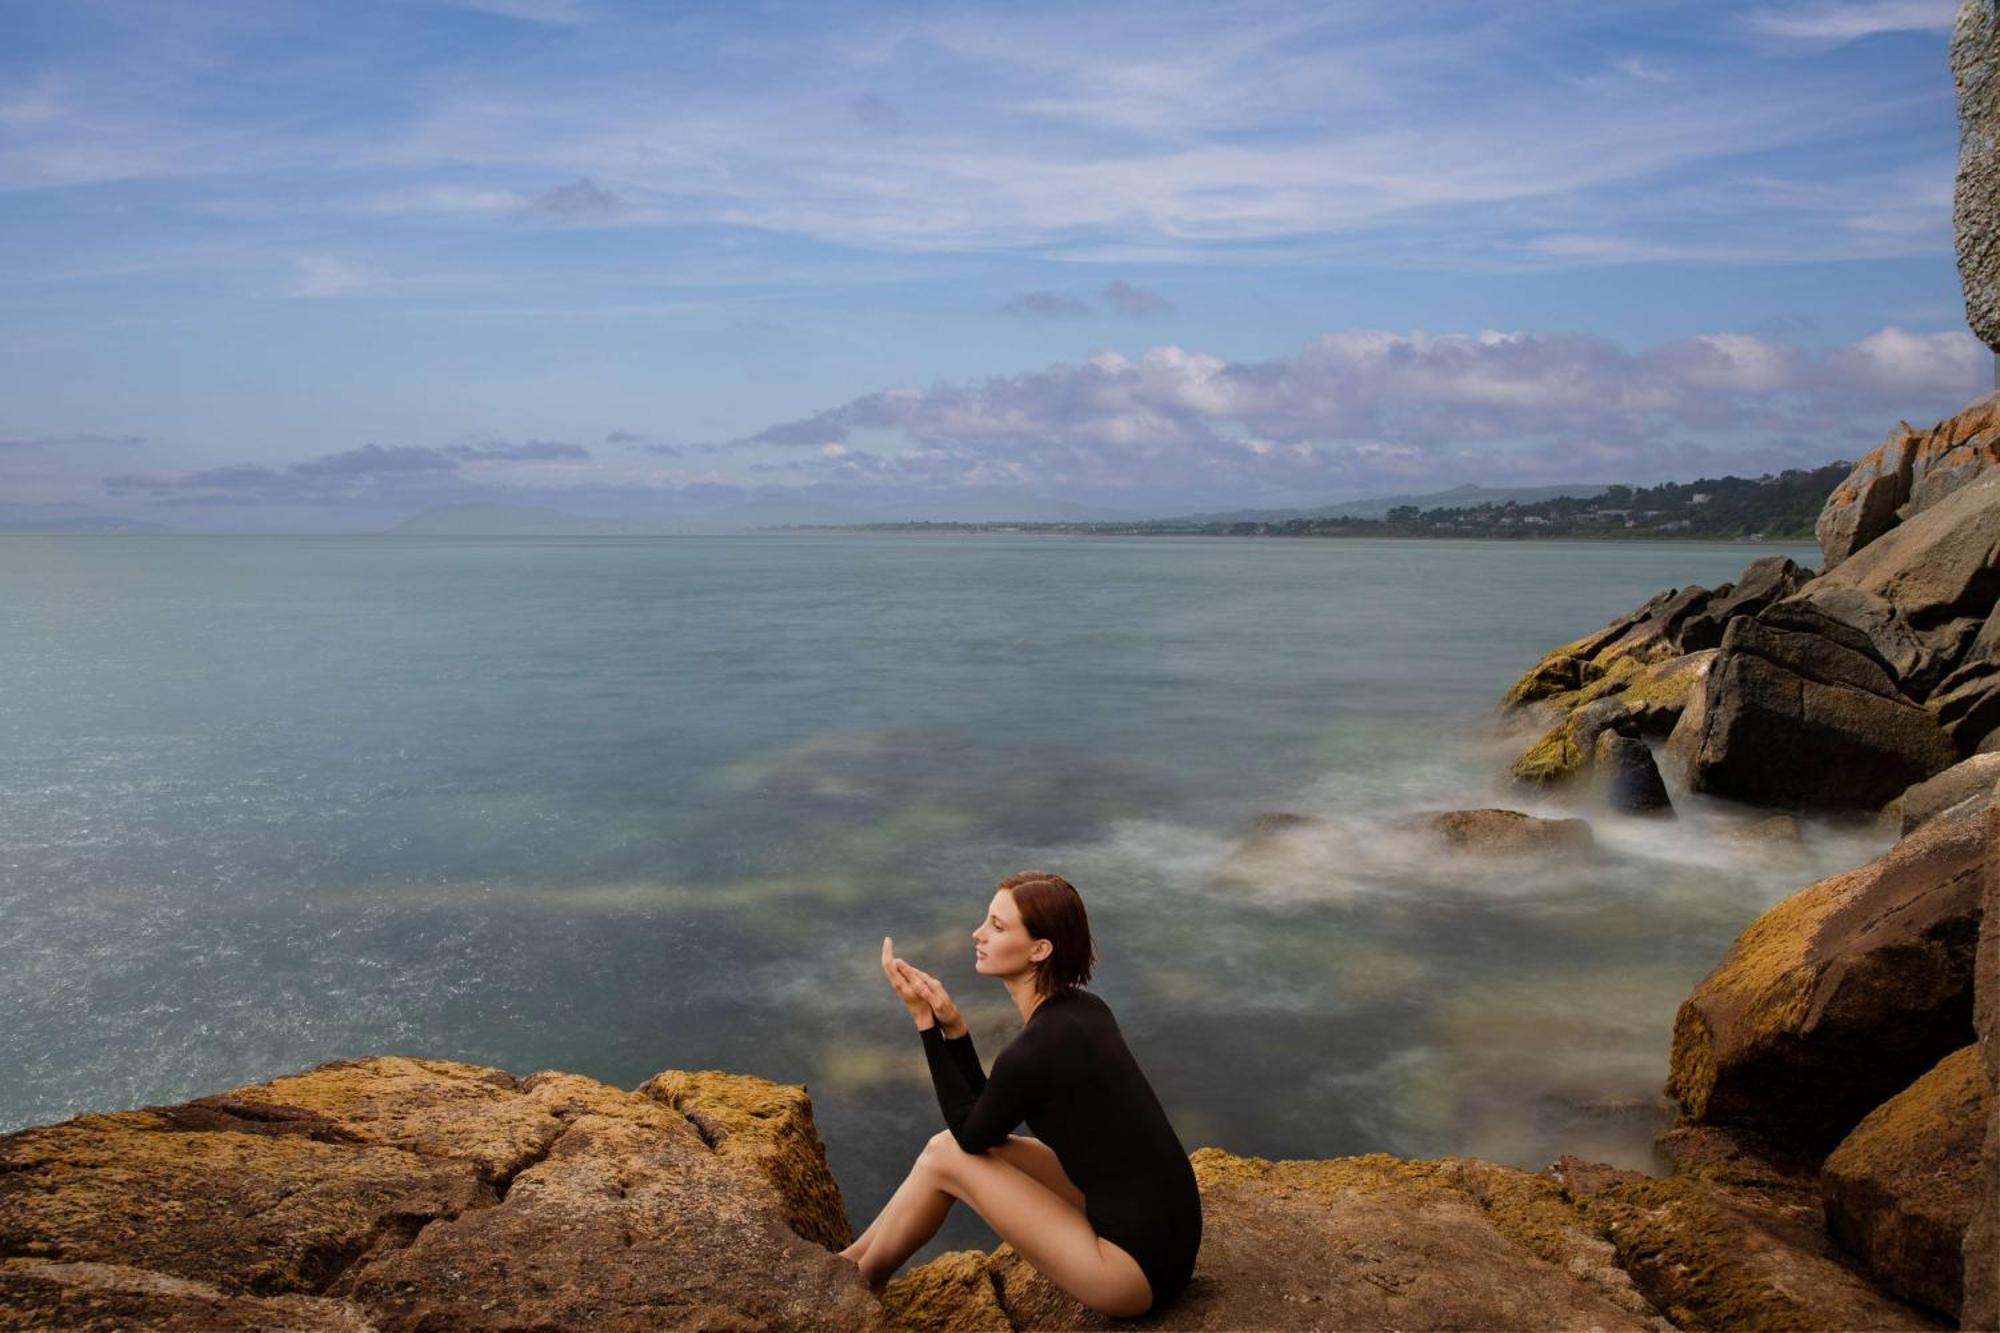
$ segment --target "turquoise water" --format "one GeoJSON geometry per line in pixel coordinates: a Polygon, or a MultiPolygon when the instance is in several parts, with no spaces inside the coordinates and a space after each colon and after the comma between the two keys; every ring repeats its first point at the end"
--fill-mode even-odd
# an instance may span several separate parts
{"type": "MultiPolygon", "coordinates": [[[[857,1228],[874,1215],[938,1120],[915,1031],[878,970],[881,937],[955,989],[989,1060],[1018,1022],[998,983],[974,978],[969,938],[1000,875],[1031,866],[1068,874],[1090,905],[1106,996],[1190,1149],[1209,1143],[1264,1156],[1473,1153],[1537,1169],[1563,1151],[1645,1165],[1675,1006],[1756,911],[1812,878],[1872,855],[1868,840],[1810,829],[1807,855],[1789,858],[1712,836],[1724,815],[1694,808],[1674,827],[1597,820],[1603,855],[1570,867],[1464,866],[1407,843],[1390,824],[1411,810],[1523,802],[1497,783],[1508,752],[1491,738],[1494,701],[1539,654],[1671,585],[1729,579],[1769,548],[1727,545],[823,536],[651,539],[236,538],[0,537],[0,1069],[0,1130],[99,1109],[183,1099],[340,1057],[388,1051],[582,1073],[630,1087],[663,1067],[727,1068],[806,1085],[857,1228]],[[1319,815],[1323,826],[1276,857],[1237,857],[1249,821],[1273,810],[1319,815]]],[[[962,1209],[933,1247],[991,1242],[962,1209]]]]}

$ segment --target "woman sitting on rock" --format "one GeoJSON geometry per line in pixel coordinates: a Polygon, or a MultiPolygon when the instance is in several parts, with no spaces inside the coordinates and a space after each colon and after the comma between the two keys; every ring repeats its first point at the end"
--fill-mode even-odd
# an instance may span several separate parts
{"type": "Polygon", "coordinates": [[[890,937],[883,940],[882,968],[919,1028],[947,1129],[930,1139],[887,1206],[844,1253],[877,1290],[940,1228],[954,1200],[964,1200],[1039,1273],[1088,1307],[1115,1318],[1151,1314],[1175,1299],[1191,1276],[1201,1236],[1201,1200],[1187,1155],[1103,1000],[1083,987],[1096,960],[1085,908],[1075,888],[1057,875],[1025,871],[1002,880],[973,939],[976,972],[1001,979],[1026,1025],[983,1073],[961,1012],[937,980],[894,956],[890,937]],[[1010,1133],[1024,1119],[1036,1138],[1010,1133]]]}

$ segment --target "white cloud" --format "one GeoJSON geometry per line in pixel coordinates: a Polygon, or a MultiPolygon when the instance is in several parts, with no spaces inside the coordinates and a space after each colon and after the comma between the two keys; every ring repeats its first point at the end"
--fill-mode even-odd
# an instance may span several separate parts
{"type": "MultiPolygon", "coordinates": [[[[1496,331],[1440,335],[1352,329],[1322,335],[1289,358],[1241,363],[1168,344],[1134,359],[1107,350],[1075,363],[973,383],[887,390],[748,437],[740,446],[812,446],[851,478],[863,472],[908,483],[935,482],[943,475],[1029,475],[1045,486],[1108,489],[1178,482],[1250,489],[1397,477],[1462,480],[1468,466],[1488,476],[1600,476],[1615,466],[1636,480],[1696,456],[1727,462],[1732,452],[1762,459],[1788,450],[1795,465],[1817,465],[1878,434],[1885,414],[1952,411],[1979,390],[1985,350],[1964,332],[1912,333],[1891,326],[1850,345],[1817,352],[1744,333],[1704,334],[1632,353],[1597,337],[1496,331]],[[890,459],[864,454],[854,442],[877,435],[901,438],[903,450],[890,459]]],[[[826,475],[817,463],[785,465],[805,475],[826,475]]]]}
{"type": "Polygon", "coordinates": [[[1758,33],[1790,41],[1815,44],[1838,44],[1890,32],[1950,32],[1956,7],[1955,0],[1812,0],[1808,3],[1758,10],[1746,16],[1745,23],[1758,33]]]}

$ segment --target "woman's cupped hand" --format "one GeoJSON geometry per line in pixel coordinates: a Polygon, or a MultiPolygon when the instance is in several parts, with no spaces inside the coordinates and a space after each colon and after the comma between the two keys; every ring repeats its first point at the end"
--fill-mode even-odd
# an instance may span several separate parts
{"type": "Polygon", "coordinates": [[[966,1030],[957,1007],[942,984],[935,978],[894,955],[891,937],[885,936],[882,948],[882,965],[887,979],[920,1028],[927,1026],[926,1018],[934,1019],[946,1036],[957,1036],[966,1030]]]}

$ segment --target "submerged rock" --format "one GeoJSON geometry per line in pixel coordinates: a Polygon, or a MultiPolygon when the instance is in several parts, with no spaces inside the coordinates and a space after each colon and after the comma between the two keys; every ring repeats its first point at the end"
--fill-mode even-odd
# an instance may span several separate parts
{"type": "Polygon", "coordinates": [[[1598,734],[1594,764],[1602,800],[1608,808],[1624,813],[1658,815],[1672,813],[1672,805],[1648,744],[1637,736],[1605,731],[1598,734]]]}
{"type": "Polygon", "coordinates": [[[1821,1177],[1828,1230],[1883,1287],[1904,1299],[1957,1318],[1963,1285],[1963,1247],[1979,1184],[1976,1163],[1985,1138],[1989,1091],[1976,1046],[1970,1045],[1950,1055],[1900,1093],[1871,1112],[1825,1160],[1821,1177]]]}
{"type": "Polygon", "coordinates": [[[1567,856],[1587,853],[1595,846],[1589,823],[1577,818],[1546,819],[1511,810],[1490,808],[1413,815],[1408,826],[1427,832],[1443,846],[1454,851],[1483,855],[1552,855],[1567,856]]]}

